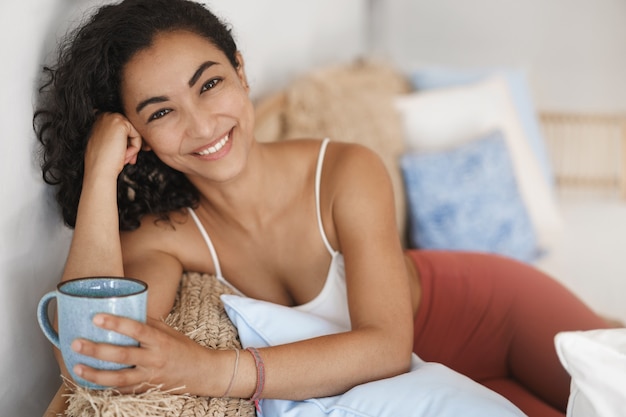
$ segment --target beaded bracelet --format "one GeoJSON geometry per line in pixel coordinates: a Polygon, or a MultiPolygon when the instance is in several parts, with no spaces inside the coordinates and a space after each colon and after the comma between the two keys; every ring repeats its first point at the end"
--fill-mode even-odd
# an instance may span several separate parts
{"type": "Polygon", "coordinates": [[[228,386],[222,397],[227,397],[231,390],[233,386],[234,382],[237,372],[239,363],[240,355],[240,350],[238,349],[234,349],[234,350],[236,354],[236,358],[234,367],[232,375],[228,386]]]}
{"type": "Polygon", "coordinates": [[[256,408],[260,413],[259,402],[264,388],[265,382],[265,368],[263,360],[259,353],[257,349],[253,347],[247,347],[246,351],[250,352],[254,360],[257,372],[257,382],[255,391],[250,400],[254,402],[256,408]]]}

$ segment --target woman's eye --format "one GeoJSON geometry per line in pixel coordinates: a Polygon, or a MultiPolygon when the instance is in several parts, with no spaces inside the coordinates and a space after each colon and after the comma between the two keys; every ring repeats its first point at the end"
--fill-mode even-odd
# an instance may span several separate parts
{"type": "Polygon", "coordinates": [[[154,113],[149,117],[149,121],[151,121],[159,119],[170,113],[171,110],[169,109],[163,109],[154,113]]]}
{"type": "Polygon", "coordinates": [[[221,79],[217,78],[216,79],[212,79],[207,82],[202,86],[201,91],[202,92],[212,89],[216,86],[221,82],[221,79]]]}

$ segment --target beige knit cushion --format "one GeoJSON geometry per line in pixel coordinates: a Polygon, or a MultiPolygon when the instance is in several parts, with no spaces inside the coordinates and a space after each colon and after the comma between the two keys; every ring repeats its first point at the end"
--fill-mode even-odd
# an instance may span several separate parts
{"type": "MultiPolygon", "coordinates": [[[[74,391],[68,398],[68,405],[65,416],[75,417],[206,417],[255,416],[254,406],[250,401],[236,398],[214,398],[172,394],[160,390],[156,387],[142,394],[132,395],[122,395],[110,390],[95,391],[73,386],[74,391]]],[[[166,323],[185,334],[201,345],[213,349],[228,349],[241,348],[236,329],[228,318],[219,295],[226,293],[232,294],[232,290],[212,276],[195,273],[187,273],[183,275],[173,310],[167,318],[166,323]]]]}
{"type": "Polygon", "coordinates": [[[410,92],[410,87],[405,77],[386,65],[367,61],[360,61],[350,64],[324,68],[310,72],[292,82],[281,95],[272,96],[257,105],[258,124],[257,135],[262,141],[309,137],[328,137],[335,141],[358,143],[368,147],[379,154],[390,175],[395,196],[397,225],[400,236],[404,239],[406,205],[401,173],[398,164],[398,158],[404,151],[404,137],[400,116],[393,105],[393,99],[396,95],[410,92]]]}

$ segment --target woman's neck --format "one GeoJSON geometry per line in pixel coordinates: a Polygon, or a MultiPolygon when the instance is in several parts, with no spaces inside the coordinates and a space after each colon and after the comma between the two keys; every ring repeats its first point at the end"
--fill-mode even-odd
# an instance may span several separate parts
{"type": "Polygon", "coordinates": [[[272,168],[274,162],[267,159],[272,157],[265,152],[263,144],[256,144],[251,151],[244,169],[235,177],[227,181],[221,182],[214,182],[198,178],[190,179],[199,191],[200,195],[200,204],[199,211],[208,218],[217,220],[222,224],[227,224],[248,230],[263,228],[275,215],[276,211],[282,206],[279,194],[281,188],[281,179],[285,176],[277,176],[272,168]]]}

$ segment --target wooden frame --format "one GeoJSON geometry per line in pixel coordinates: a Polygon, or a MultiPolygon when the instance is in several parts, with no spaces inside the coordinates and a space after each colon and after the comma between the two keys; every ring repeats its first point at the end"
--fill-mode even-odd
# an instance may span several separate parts
{"type": "Polygon", "coordinates": [[[545,112],[540,114],[540,119],[549,153],[558,189],[566,192],[573,189],[584,192],[603,192],[612,193],[626,199],[626,114],[593,114],[545,112]]]}
{"type": "Polygon", "coordinates": [[[66,395],[70,394],[70,392],[67,388],[65,384],[61,384],[55,395],[52,399],[44,413],[43,417],[53,417],[64,416],[67,404],[66,403],[66,395]]]}

